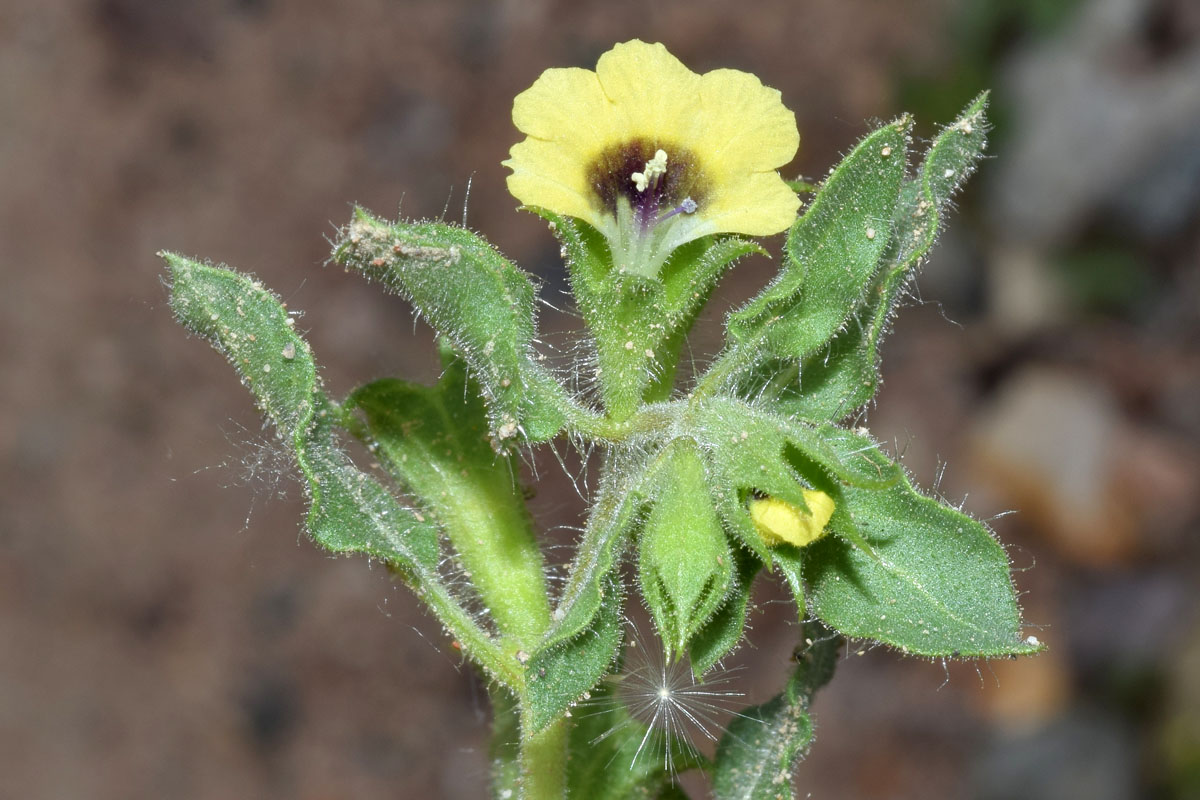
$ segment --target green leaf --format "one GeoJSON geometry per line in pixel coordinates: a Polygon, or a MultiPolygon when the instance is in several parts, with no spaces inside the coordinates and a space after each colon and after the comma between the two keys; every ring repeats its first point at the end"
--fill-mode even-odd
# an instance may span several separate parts
{"type": "MultiPolygon", "coordinates": [[[[838,510],[829,526],[837,536],[826,536],[805,549],[803,566],[813,613],[831,627],[848,636],[878,641],[917,655],[936,657],[991,657],[1038,652],[1041,646],[1024,639],[1006,553],[984,526],[959,511],[918,493],[906,478],[889,489],[863,489],[843,485],[837,498],[838,510]],[[872,553],[852,542],[860,536],[872,553]]],[[[852,444],[855,437],[847,436],[843,443],[852,444]]]]}
{"type": "Polygon", "coordinates": [[[639,575],[642,591],[664,645],[672,655],[685,651],[692,636],[707,622],[723,601],[732,581],[732,555],[708,488],[704,464],[694,445],[686,440],[677,440],[667,447],[648,488],[655,499],[641,533],[639,552],[639,575]]]}
{"type": "Polygon", "coordinates": [[[784,266],[775,281],[745,306],[731,314],[727,324],[730,346],[747,348],[757,361],[765,357],[801,358],[827,343],[860,306],[888,244],[891,221],[904,175],[911,119],[905,117],[870,134],[836,167],[789,233],[784,266]]]}
{"type": "Polygon", "coordinates": [[[333,253],[333,261],[384,283],[390,289],[404,296],[463,356],[483,390],[495,439],[502,443],[520,433],[533,442],[550,439],[562,428],[569,404],[564,391],[543,366],[532,345],[535,337],[534,289],[528,275],[511,263],[481,237],[461,227],[434,222],[386,222],[358,207],[350,224],[343,230],[333,253]]]}
{"type": "Polygon", "coordinates": [[[746,614],[754,579],[763,564],[756,555],[742,548],[733,548],[733,552],[737,578],[722,604],[707,623],[690,641],[689,657],[693,673],[699,678],[724,657],[741,641],[745,626],[746,614]]]}
{"type": "Polygon", "coordinates": [[[171,253],[163,253],[171,276],[171,308],[182,325],[205,338],[231,362],[284,443],[292,449],[308,483],[311,502],[308,524],[311,535],[321,544],[337,552],[363,552],[404,568],[437,564],[437,530],[397,503],[377,482],[354,469],[345,455],[338,449],[332,435],[329,403],[321,392],[309,344],[296,334],[278,298],[253,279],[226,269],[210,267],[171,253]]]}
{"type": "Polygon", "coordinates": [[[819,189],[819,185],[803,179],[796,179],[792,180],[785,180],[785,184],[796,193],[801,195],[806,194],[811,194],[819,189]]]}
{"type": "Polygon", "coordinates": [[[803,579],[804,549],[787,543],[776,546],[772,551],[775,568],[779,571],[793,596],[801,623],[808,617],[803,579]]]}
{"type": "Polygon", "coordinates": [[[376,479],[358,470],[338,445],[332,424],[341,411],[332,406],[321,391],[310,346],[293,331],[291,321],[278,298],[253,279],[227,269],[208,266],[172,253],[162,253],[170,273],[171,307],[181,325],[206,338],[235,368],[285,445],[292,451],[308,490],[310,506],[305,526],[316,543],[336,553],[366,553],[399,570],[464,648],[487,671],[510,686],[519,685],[522,677],[511,659],[504,656],[442,582],[436,568],[440,557],[437,529],[411,509],[403,507],[376,479]]]}
{"type": "Polygon", "coordinates": [[[883,269],[876,275],[870,298],[840,334],[824,349],[804,359],[802,363],[779,361],[761,367],[760,374],[771,376],[766,389],[756,396],[777,397],[782,411],[810,420],[838,420],[852,413],[875,396],[878,385],[878,349],[896,306],[935,241],[952,198],[975,168],[985,148],[988,125],[985,116],[987,93],[979,95],[953,124],[944,129],[931,145],[916,176],[904,184],[892,222],[892,233],[883,269]]]}
{"type": "Polygon", "coordinates": [[[562,716],[607,674],[617,657],[622,635],[621,597],[620,586],[614,573],[605,579],[597,611],[588,627],[571,639],[561,640],[538,651],[528,662],[526,672],[526,691],[523,697],[525,738],[536,735],[562,716]]]}
{"type": "Polygon", "coordinates": [[[832,677],[842,640],[816,626],[806,626],[807,646],[797,649],[796,657],[798,664],[782,693],[763,705],[747,709],[732,721],[718,746],[713,779],[713,797],[717,800],[790,800],[792,796],[792,771],[795,763],[807,750],[813,737],[813,726],[809,711],[812,695],[832,677]]]}
{"type": "Polygon", "coordinates": [[[622,420],[644,403],[666,399],[671,393],[683,343],[698,314],[711,295],[718,278],[738,259],[751,253],[765,253],[755,242],[732,236],[710,236],[685,244],[673,253],[658,276],[652,278],[614,270],[607,242],[596,230],[582,221],[540,209],[533,210],[547,220],[562,246],[578,308],[593,338],[597,352],[597,378],[608,415],[622,420]]]}
{"type": "Polygon", "coordinates": [[[549,625],[549,610],[542,558],[517,478],[519,467],[511,454],[499,455],[491,449],[484,408],[475,382],[468,380],[464,364],[454,357],[448,361],[438,385],[431,387],[394,379],[379,380],[355,390],[343,406],[346,410],[361,409],[366,417],[365,441],[391,474],[433,516],[448,535],[458,557],[489,612],[503,633],[513,635],[525,646],[531,648],[549,625]]]}

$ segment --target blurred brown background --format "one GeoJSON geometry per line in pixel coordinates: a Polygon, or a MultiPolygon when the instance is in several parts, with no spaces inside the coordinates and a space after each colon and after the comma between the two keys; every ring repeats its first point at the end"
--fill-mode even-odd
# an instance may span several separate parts
{"type": "MultiPolygon", "coordinates": [[[[818,741],[796,784],[813,798],[1200,798],[1200,624],[1196,604],[1200,407],[1200,6],[1190,0],[1133,0],[656,2],[300,0],[6,0],[0,12],[0,798],[472,798],[485,796],[487,708],[478,684],[407,594],[362,560],[326,558],[300,536],[301,496],[233,374],[220,358],[171,322],[154,252],[163,247],[251,269],[299,310],[335,395],[382,374],[433,377],[428,333],[399,301],[323,264],[328,237],[357,201],[380,213],[461,218],[469,179],[469,223],[545,280],[544,293],[561,306],[562,272],[544,225],[515,211],[500,164],[513,140],[510,100],[548,66],[589,65],[616,40],[661,40],[696,71],[730,66],[756,72],[796,110],[804,144],[789,172],[818,177],[876,120],[911,109],[927,137],[982,87],[993,88],[994,143],[923,277],[920,302],[904,311],[885,349],[885,388],[866,422],[902,454],[916,478],[984,519],[1017,508],[992,524],[1011,549],[1028,618],[1051,651],[1022,662],[941,666],[878,650],[850,656],[817,704],[818,741]]],[[[752,647],[739,654],[755,701],[779,685],[797,629],[767,586],[753,615],[752,647]]],[[[740,266],[695,341],[708,347],[724,307],[759,287],[773,269],[765,262],[740,266]]],[[[547,524],[571,519],[579,508],[560,480],[542,489],[537,510],[547,524]]],[[[542,323],[552,337],[576,323],[547,313],[542,323]]]]}

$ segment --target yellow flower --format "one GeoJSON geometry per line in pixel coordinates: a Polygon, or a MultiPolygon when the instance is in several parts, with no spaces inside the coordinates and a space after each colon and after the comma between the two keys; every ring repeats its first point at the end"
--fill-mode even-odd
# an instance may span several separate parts
{"type": "Polygon", "coordinates": [[[792,159],[800,143],[794,114],[782,105],[779,92],[763,86],[755,75],[723,68],[700,75],[689,70],[662,45],[635,40],[617,45],[599,58],[595,72],[577,68],[547,70],[514,101],[513,122],[528,138],[510,148],[508,189],[520,202],[584,220],[606,235],[618,269],[653,276],[674,248],[702,236],[725,232],[760,236],[781,232],[793,222],[800,202],[775,171],[792,159]]]}
{"type": "Polygon", "coordinates": [[[751,501],[749,507],[751,518],[764,542],[769,545],[786,543],[803,547],[824,536],[826,527],[832,515],[835,505],[834,500],[826,493],[816,490],[803,489],[803,495],[808,510],[801,509],[780,499],[772,497],[756,498],[751,501]]]}

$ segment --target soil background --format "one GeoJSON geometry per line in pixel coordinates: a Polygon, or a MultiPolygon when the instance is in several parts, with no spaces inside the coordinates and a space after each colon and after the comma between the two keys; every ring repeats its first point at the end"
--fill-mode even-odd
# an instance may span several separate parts
{"type": "MultiPolygon", "coordinates": [[[[760,75],[797,114],[803,145],[787,176],[819,177],[875,123],[909,109],[928,138],[980,89],[993,89],[994,143],[885,348],[885,390],[861,422],[894,448],[919,483],[989,520],[1011,552],[1028,622],[1051,650],[1034,660],[943,665],[855,646],[817,705],[818,741],[796,777],[801,796],[817,798],[1200,798],[1200,622],[1197,618],[1200,420],[1200,15],[1189,0],[1022,2],[814,0],[608,2],[351,0],[8,0],[0,5],[0,799],[76,798],[480,798],[488,791],[485,692],[432,620],[378,566],[319,553],[298,529],[304,501],[277,446],[223,360],[172,322],[156,251],[165,248],[250,270],[299,310],[333,396],[381,375],[435,378],[431,336],[400,301],[325,263],[332,234],[357,202],[381,214],[465,220],[542,280],[544,295],[560,307],[565,283],[553,238],[506,193],[502,160],[515,140],[511,100],[548,66],[590,66],[614,41],[662,41],[695,71],[734,66],[760,75]]],[[[793,611],[763,584],[748,645],[736,657],[751,703],[777,691],[797,634],[793,611]]],[[[765,259],[738,266],[692,340],[697,353],[716,344],[722,312],[768,280],[775,266],[765,259]]],[[[535,510],[543,526],[577,523],[580,503],[547,458],[535,510]]],[[[546,311],[546,336],[567,342],[578,320],[546,311]]]]}

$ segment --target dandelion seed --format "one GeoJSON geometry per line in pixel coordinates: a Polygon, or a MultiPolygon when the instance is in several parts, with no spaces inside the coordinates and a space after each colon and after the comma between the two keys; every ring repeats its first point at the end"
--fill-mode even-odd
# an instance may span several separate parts
{"type": "Polygon", "coordinates": [[[616,707],[623,707],[629,716],[617,715],[620,721],[592,741],[595,746],[614,738],[608,745],[614,749],[612,768],[616,768],[621,758],[632,772],[657,762],[674,780],[678,773],[691,767],[701,756],[697,741],[700,736],[715,744],[724,730],[729,715],[737,715],[736,708],[745,705],[744,693],[731,686],[736,670],[718,670],[696,679],[687,660],[668,661],[664,656],[661,642],[655,637],[647,641],[631,622],[627,641],[628,649],[625,670],[609,678],[610,687],[607,692],[581,704],[590,709],[587,714],[611,713],[616,707]]]}

